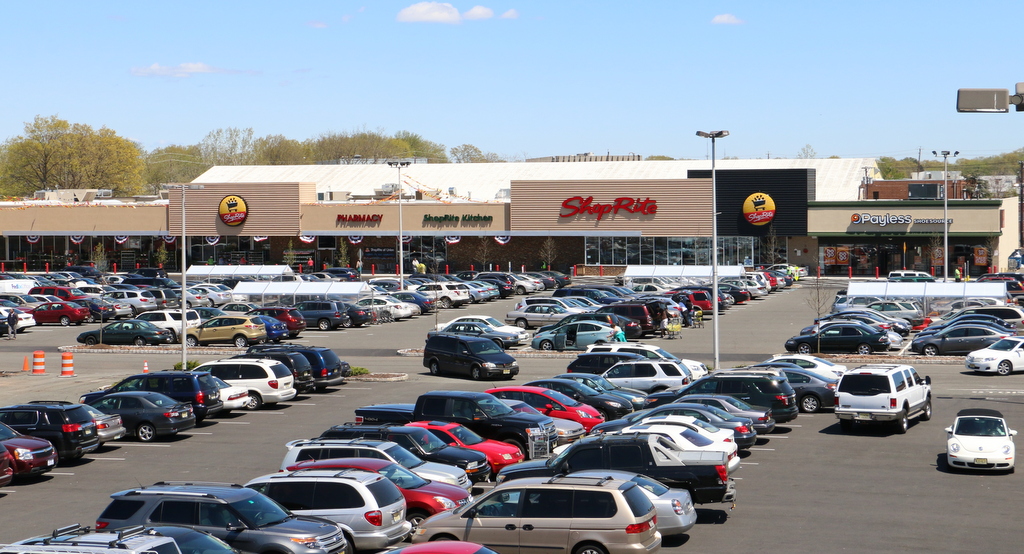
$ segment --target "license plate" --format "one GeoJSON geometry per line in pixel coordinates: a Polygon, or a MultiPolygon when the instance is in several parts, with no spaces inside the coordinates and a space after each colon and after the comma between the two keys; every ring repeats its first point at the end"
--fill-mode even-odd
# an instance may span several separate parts
{"type": "Polygon", "coordinates": [[[392,514],[392,521],[393,523],[397,523],[401,518],[401,514],[396,512],[392,514]]]}
{"type": "Polygon", "coordinates": [[[504,371],[503,369],[503,374],[510,374],[512,370],[506,369],[504,371]]]}
{"type": "Polygon", "coordinates": [[[986,465],[989,463],[987,459],[988,458],[975,458],[974,463],[977,464],[982,465],[986,465]]]}
{"type": "Polygon", "coordinates": [[[865,414],[859,413],[856,415],[856,419],[863,420],[871,420],[871,415],[869,414],[865,414]]]}
{"type": "Polygon", "coordinates": [[[51,466],[55,465],[56,460],[52,458],[47,460],[47,466],[51,466]]]}

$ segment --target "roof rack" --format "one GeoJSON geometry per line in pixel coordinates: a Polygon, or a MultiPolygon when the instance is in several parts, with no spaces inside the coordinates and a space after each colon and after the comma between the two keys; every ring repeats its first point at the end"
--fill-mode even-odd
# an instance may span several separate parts
{"type": "Polygon", "coordinates": [[[595,485],[600,486],[605,484],[610,481],[614,480],[614,477],[610,476],[599,477],[567,475],[558,474],[545,481],[545,484],[563,483],[569,480],[588,481],[592,481],[595,485]]]}
{"type": "MultiPolygon", "coordinates": [[[[41,541],[43,545],[51,545],[59,538],[66,535],[85,536],[91,533],[97,533],[112,534],[115,532],[109,531],[95,531],[89,527],[84,527],[79,524],[74,524],[53,530],[50,536],[41,541]]],[[[122,541],[129,538],[144,534],[146,531],[146,527],[142,525],[127,527],[116,532],[115,538],[106,543],[108,548],[126,548],[122,541]]],[[[90,543],[73,540],[60,541],[60,545],[85,546],[97,546],[96,543],[90,543]]]]}
{"type": "Polygon", "coordinates": [[[27,403],[30,404],[50,404],[63,405],[67,405],[78,404],[75,402],[60,400],[33,400],[27,403]]]}
{"type": "Polygon", "coordinates": [[[218,487],[237,488],[239,489],[244,488],[241,484],[222,482],[203,481],[160,481],[153,484],[152,486],[213,486],[218,487]]]}

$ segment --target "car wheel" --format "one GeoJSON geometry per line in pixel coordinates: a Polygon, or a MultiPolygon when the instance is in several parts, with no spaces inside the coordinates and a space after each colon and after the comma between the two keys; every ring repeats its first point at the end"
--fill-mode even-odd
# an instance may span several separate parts
{"type": "Polygon", "coordinates": [[[96,321],[94,316],[93,316],[90,314],[85,320],[86,323],[93,323],[96,321]]]}
{"type": "Polygon", "coordinates": [[[326,331],[331,330],[332,327],[330,321],[326,319],[322,319],[318,321],[317,326],[321,331],[326,331]]]}
{"type": "Polygon", "coordinates": [[[515,325],[523,329],[528,329],[529,327],[528,322],[525,318],[520,318],[515,321],[515,325]]]}
{"type": "Polygon", "coordinates": [[[131,306],[131,316],[132,318],[136,318],[140,312],[139,311],[137,307],[133,306],[131,306]]]}
{"type": "Polygon", "coordinates": [[[172,338],[171,342],[177,342],[178,340],[178,336],[175,330],[173,329],[169,329],[172,338]]]}
{"type": "Polygon", "coordinates": [[[470,375],[473,380],[481,380],[482,376],[481,370],[479,366],[473,366],[470,371],[470,375]]]}
{"type": "Polygon", "coordinates": [[[412,524],[412,535],[414,535],[416,530],[424,520],[431,516],[427,513],[420,510],[411,510],[407,512],[407,521],[412,524]]]}
{"type": "Polygon", "coordinates": [[[493,341],[500,349],[505,350],[504,342],[500,339],[493,339],[493,341]]]}
{"type": "Polygon", "coordinates": [[[233,338],[233,343],[235,347],[242,348],[246,347],[250,344],[248,338],[243,335],[238,335],[233,338]]]}
{"type": "Polygon", "coordinates": [[[352,320],[349,318],[344,320],[343,319],[342,326],[350,329],[353,325],[352,320]]]}
{"type": "Polygon", "coordinates": [[[852,431],[853,427],[853,421],[849,419],[839,419],[840,428],[843,432],[848,433],[852,431]]]}
{"type": "Polygon", "coordinates": [[[520,286],[519,286],[515,288],[515,293],[519,295],[525,295],[526,291],[524,287],[520,286]]]}
{"type": "Polygon", "coordinates": [[[607,411],[605,409],[601,408],[596,408],[597,411],[603,420],[609,420],[609,415],[607,411]]]}
{"type": "Polygon", "coordinates": [[[339,554],[354,554],[355,550],[354,543],[352,537],[348,534],[344,532],[344,537],[346,541],[346,547],[342,550],[341,550],[339,554]]]}
{"type": "Polygon", "coordinates": [[[923,349],[923,354],[926,356],[933,357],[939,354],[938,348],[934,345],[926,345],[923,349]]]}
{"type": "Polygon", "coordinates": [[[997,374],[1003,376],[1009,375],[1012,371],[1013,367],[1011,362],[1008,360],[1004,360],[998,364],[997,369],[997,374]]]}
{"type": "Polygon", "coordinates": [[[91,346],[95,346],[98,342],[97,338],[93,336],[89,336],[85,338],[85,344],[91,346]]]}
{"type": "Polygon", "coordinates": [[[800,411],[807,413],[816,413],[821,407],[821,402],[816,396],[809,394],[802,397],[799,401],[800,411]]]}
{"type": "Polygon", "coordinates": [[[858,345],[856,349],[856,353],[860,355],[868,355],[872,353],[872,349],[870,345],[865,343],[861,343],[863,344],[858,345]]]}
{"type": "Polygon", "coordinates": [[[519,449],[524,456],[525,459],[529,457],[524,443],[520,440],[516,438],[508,438],[501,441],[514,446],[515,446],[519,449]]]}
{"type": "Polygon", "coordinates": [[[260,409],[263,405],[262,397],[257,393],[251,391],[249,395],[245,405],[245,409],[252,411],[260,409]]]}
{"type": "Polygon", "coordinates": [[[185,342],[188,347],[195,347],[199,346],[199,343],[197,339],[193,336],[187,336],[185,342]]]}
{"type": "Polygon", "coordinates": [[[149,442],[155,439],[156,435],[155,427],[149,423],[141,423],[136,429],[135,433],[138,440],[144,442],[149,442]]]}
{"type": "Polygon", "coordinates": [[[919,418],[922,421],[929,421],[932,417],[932,404],[930,396],[926,401],[926,403],[923,409],[919,418]]]}
{"type": "Polygon", "coordinates": [[[193,306],[193,304],[189,301],[186,302],[186,307],[187,309],[191,309],[193,306]]]}
{"type": "Polygon", "coordinates": [[[797,347],[797,352],[800,354],[807,355],[811,353],[812,349],[810,345],[806,343],[800,343],[797,347]]]}
{"type": "Polygon", "coordinates": [[[71,322],[70,318],[67,316],[61,316],[59,320],[60,325],[65,326],[69,326],[71,322]]]}
{"type": "Polygon", "coordinates": [[[895,432],[898,434],[905,434],[909,426],[908,416],[905,410],[899,413],[896,421],[895,422],[895,432]]]}
{"type": "Polygon", "coordinates": [[[437,301],[440,308],[445,309],[450,309],[452,304],[451,301],[448,297],[443,297],[437,301]]]}
{"type": "Polygon", "coordinates": [[[600,545],[595,543],[588,543],[577,546],[573,551],[573,554],[608,554],[606,549],[600,545]]]}
{"type": "Polygon", "coordinates": [[[429,365],[429,370],[432,375],[437,376],[441,376],[441,371],[437,360],[432,360],[429,365]]]}
{"type": "Polygon", "coordinates": [[[548,340],[543,340],[539,345],[540,349],[543,350],[554,350],[554,346],[552,341],[548,340]]]}
{"type": "Polygon", "coordinates": [[[136,346],[146,346],[147,344],[146,339],[142,337],[135,337],[133,340],[133,344],[136,346]]]}

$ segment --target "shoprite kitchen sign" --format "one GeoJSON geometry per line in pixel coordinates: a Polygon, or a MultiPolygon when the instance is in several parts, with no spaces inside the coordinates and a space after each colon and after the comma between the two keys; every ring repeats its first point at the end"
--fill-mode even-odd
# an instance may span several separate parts
{"type": "Polygon", "coordinates": [[[632,214],[653,215],[657,213],[657,206],[656,201],[649,198],[620,197],[615,199],[610,203],[596,203],[593,196],[584,197],[580,196],[575,196],[562,201],[560,217],[567,218],[588,214],[597,216],[596,220],[600,220],[606,215],[632,214]]]}
{"type": "MultiPolygon", "coordinates": [[[[855,225],[866,224],[876,225],[880,227],[884,227],[888,225],[927,224],[943,224],[943,218],[914,218],[913,216],[905,214],[892,214],[888,213],[882,214],[858,213],[851,214],[851,224],[855,225]]],[[[952,224],[953,219],[949,218],[948,223],[952,224]]]]}
{"type": "Polygon", "coordinates": [[[447,214],[441,215],[425,214],[422,221],[422,225],[449,225],[470,224],[493,223],[493,216],[489,215],[473,214],[447,214]]]}

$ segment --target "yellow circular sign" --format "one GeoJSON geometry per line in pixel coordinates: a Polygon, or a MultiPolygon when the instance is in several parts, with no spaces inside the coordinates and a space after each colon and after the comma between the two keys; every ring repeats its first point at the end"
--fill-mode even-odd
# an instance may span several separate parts
{"type": "Polygon", "coordinates": [[[776,211],[776,207],[774,201],[768,194],[759,192],[749,195],[743,203],[742,209],[745,219],[751,224],[757,226],[765,225],[771,222],[774,218],[776,211]]]}
{"type": "Polygon", "coordinates": [[[237,226],[243,223],[247,217],[247,205],[242,197],[235,195],[229,195],[222,199],[219,206],[219,217],[224,224],[231,226],[237,226]]]}

